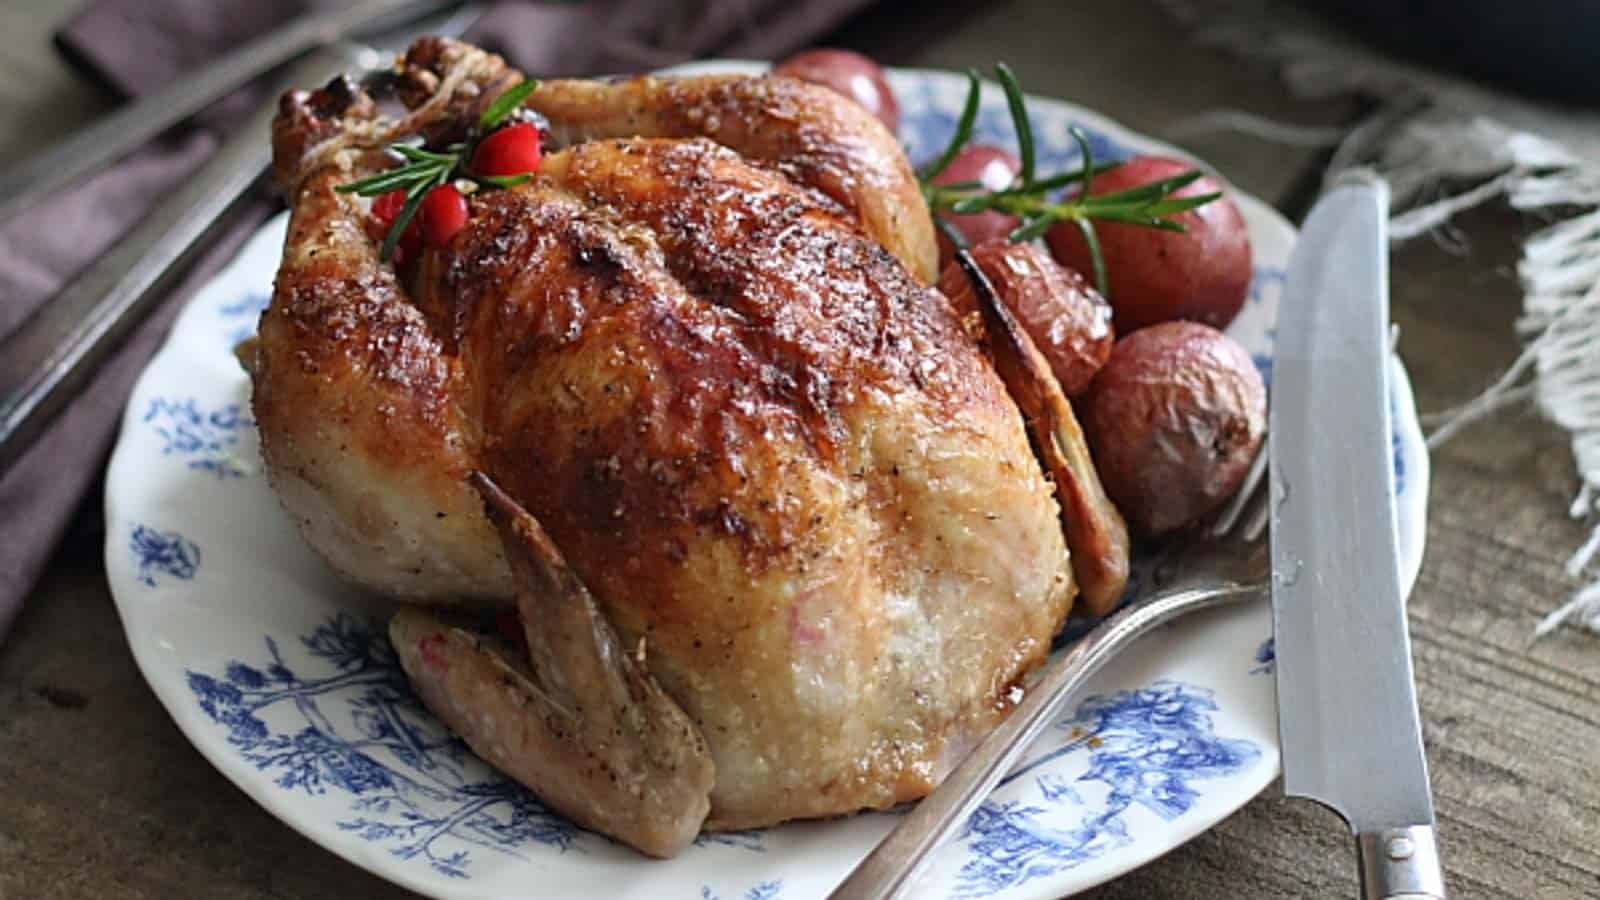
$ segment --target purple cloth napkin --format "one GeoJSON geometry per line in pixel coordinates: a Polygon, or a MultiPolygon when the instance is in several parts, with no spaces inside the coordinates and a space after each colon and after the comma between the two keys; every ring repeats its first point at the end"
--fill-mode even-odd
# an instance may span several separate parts
{"type": "MultiPolygon", "coordinates": [[[[547,75],[596,74],[642,70],[704,56],[769,58],[798,48],[834,29],[870,0],[596,0],[587,4],[499,2],[466,37],[497,51],[532,74],[547,75]]],[[[88,491],[95,486],[133,381],[163,338],[187,295],[220,267],[271,207],[264,201],[209,250],[157,312],[144,322],[35,447],[0,482],[0,639],[4,635],[88,491]]],[[[0,334],[6,333],[52,295],[82,266],[104,250],[159,197],[216,148],[216,128],[265,99],[244,90],[207,111],[194,126],[171,135],[18,220],[0,226],[0,334]]],[[[306,0],[93,0],[55,36],[58,48],[74,66],[115,93],[131,98],[152,91],[197,65],[316,5],[306,0]]]]}

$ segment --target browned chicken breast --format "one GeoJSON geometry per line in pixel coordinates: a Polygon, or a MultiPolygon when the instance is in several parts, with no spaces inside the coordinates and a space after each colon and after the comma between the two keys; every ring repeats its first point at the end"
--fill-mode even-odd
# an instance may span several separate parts
{"type": "Polygon", "coordinates": [[[934,288],[928,218],[903,155],[878,122],[826,90],[776,78],[552,82],[529,97],[565,143],[527,184],[472,194],[467,226],[397,274],[366,227],[369,202],[333,189],[389,165],[378,147],[402,133],[448,133],[520,78],[493,55],[436,39],[412,48],[401,81],[412,115],[395,123],[349,83],[286,97],[275,131],[276,169],[294,208],[282,266],[251,366],[264,455],[278,494],[312,546],[357,583],[418,602],[518,604],[527,644],[477,637],[451,613],[404,611],[391,633],[421,696],[478,751],[578,820],[656,855],[671,854],[703,827],[736,828],[887,806],[924,795],[1009,707],[1022,676],[1043,659],[1076,591],[1053,488],[1031,451],[1023,416],[992,365],[934,288]]]}

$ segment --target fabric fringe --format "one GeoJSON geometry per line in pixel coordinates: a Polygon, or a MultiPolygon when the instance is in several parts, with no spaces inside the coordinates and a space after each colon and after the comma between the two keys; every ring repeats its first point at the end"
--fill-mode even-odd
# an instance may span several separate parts
{"type": "Polygon", "coordinates": [[[1169,12],[1207,42],[1244,56],[1277,65],[1291,91],[1308,99],[1358,95],[1380,102],[1376,113],[1337,140],[1324,129],[1276,122],[1233,110],[1219,110],[1184,122],[1178,131],[1227,130],[1293,146],[1336,146],[1328,177],[1351,165],[1371,165],[1389,180],[1397,214],[1391,221],[1391,238],[1397,242],[1436,233],[1465,210],[1502,198],[1519,211],[1543,210],[1562,219],[1525,239],[1517,271],[1526,296],[1516,327],[1525,344],[1516,362],[1480,395],[1457,407],[1424,417],[1430,449],[1501,410],[1533,399],[1542,413],[1569,433],[1581,485],[1568,513],[1593,524],[1589,537],[1567,562],[1567,575],[1590,580],[1534,628],[1540,637],[1569,622],[1600,632],[1600,577],[1589,566],[1600,557],[1600,116],[1543,105],[1391,58],[1346,37],[1298,7],[1269,0],[1163,0],[1169,12]]]}

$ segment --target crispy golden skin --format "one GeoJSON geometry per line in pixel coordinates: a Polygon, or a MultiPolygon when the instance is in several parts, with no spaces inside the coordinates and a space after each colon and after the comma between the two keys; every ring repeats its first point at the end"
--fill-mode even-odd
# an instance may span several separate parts
{"type": "Polygon", "coordinates": [[[559,143],[626,137],[707,138],[737,151],[745,159],[777,169],[795,185],[811,188],[834,204],[895,256],[925,285],[937,280],[938,251],[933,226],[918,185],[897,140],[878,119],[853,102],[840,103],[830,90],[789,78],[754,78],[735,76],[702,76],[687,78],[641,77],[618,83],[581,80],[560,80],[541,83],[527,105],[549,117],[559,143]]]}
{"type": "MultiPolygon", "coordinates": [[[[695,724],[715,763],[707,827],[748,827],[890,805],[925,794],[1008,707],[1020,677],[1043,658],[1075,592],[1052,489],[1033,457],[1018,407],[942,296],[921,282],[808,170],[747,157],[708,138],[611,138],[582,141],[549,156],[538,177],[518,188],[474,194],[469,222],[447,248],[427,251],[403,288],[365,230],[366,202],[333,190],[385,163],[370,148],[393,132],[361,97],[290,96],[275,137],[278,174],[293,191],[290,237],[253,366],[256,413],[273,482],[310,543],[355,581],[429,603],[513,594],[501,548],[465,478],[482,469],[537,520],[626,648],[644,643],[647,672],[695,724]]],[[[460,46],[438,41],[414,51],[414,101],[443,120],[402,123],[425,131],[478,109],[512,78],[460,46]]],[[[473,693],[461,686],[429,701],[438,708],[473,693]]]]}

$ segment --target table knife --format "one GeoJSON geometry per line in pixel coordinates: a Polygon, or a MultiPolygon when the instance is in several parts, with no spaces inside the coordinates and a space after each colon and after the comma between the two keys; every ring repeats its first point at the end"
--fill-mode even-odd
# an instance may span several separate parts
{"type": "Polygon", "coordinates": [[[1311,210],[1291,256],[1279,312],[1269,407],[1270,532],[1278,717],[1285,794],[1318,801],[1344,817],[1356,838],[1362,896],[1371,900],[1443,900],[1445,892],[1434,834],[1434,815],[1416,701],[1407,621],[1397,556],[1392,441],[1387,253],[1388,190],[1385,182],[1365,172],[1343,176],[1311,210]]]}
{"type": "Polygon", "coordinates": [[[26,207],[77,182],[108,165],[258,76],[311,50],[350,35],[367,36],[460,4],[460,0],[364,0],[340,4],[301,16],[191,72],[186,72],[166,88],[130,103],[0,173],[0,221],[6,221],[26,207]]]}
{"type": "MultiPolygon", "coordinates": [[[[182,266],[265,171],[270,160],[270,126],[278,105],[273,101],[242,123],[211,157],[106,252],[0,341],[0,478],[8,471],[126,333],[140,320],[182,266]]],[[[321,85],[340,73],[387,65],[387,55],[371,48],[341,42],[324,47],[297,63],[274,84],[275,91],[321,85]]],[[[414,23],[386,36],[384,46],[402,48],[423,34],[459,35],[484,11],[480,4],[468,4],[454,14],[414,23]]]]}

